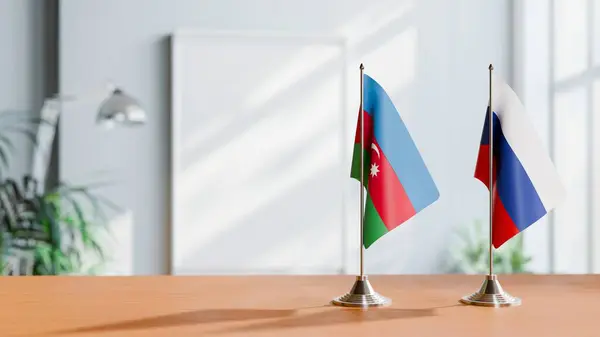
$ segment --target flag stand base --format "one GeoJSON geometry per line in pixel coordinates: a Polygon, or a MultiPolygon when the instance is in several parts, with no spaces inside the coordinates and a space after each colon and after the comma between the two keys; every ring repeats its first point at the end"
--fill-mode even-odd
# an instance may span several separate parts
{"type": "Polygon", "coordinates": [[[501,307],[518,306],[522,303],[520,299],[511,295],[504,291],[498,280],[496,275],[487,275],[479,291],[468,296],[463,297],[460,301],[462,304],[490,307],[501,307]]]}
{"type": "Polygon", "coordinates": [[[343,295],[332,300],[331,304],[338,306],[363,308],[387,306],[391,304],[391,300],[375,292],[370,283],[367,276],[357,276],[351,291],[343,295]]]}

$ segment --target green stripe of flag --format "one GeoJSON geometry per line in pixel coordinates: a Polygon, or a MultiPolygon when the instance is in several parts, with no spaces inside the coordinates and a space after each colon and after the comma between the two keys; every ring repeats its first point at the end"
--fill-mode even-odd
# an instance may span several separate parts
{"type": "Polygon", "coordinates": [[[370,197],[368,197],[365,208],[365,216],[363,234],[363,241],[365,248],[369,248],[375,241],[388,232],[387,228],[384,224],[382,220],[374,206],[370,197]]]}
{"type": "MultiPolygon", "coordinates": [[[[360,157],[361,143],[355,143],[352,161],[351,173],[351,177],[356,179],[360,181],[360,157]]],[[[365,151],[364,156],[364,183],[366,188],[368,181],[369,173],[371,157],[370,159],[371,151],[365,151]]]]}
{"type": "MultiPolygon", "coordinates": [[[[373,204],[371,199],[367,194],[367,199],[365,207],[365,211],[363,235],[363,241],[365,248],[369,248],[375,241],[388,232],[387,228],[384,224],[373,204]]],[[[351,172],[351,177],[360,180],[360,158],[361,144],[356,143],[354,147],[351,172]]],[[[369,174],[370,162],[370,151],[365,151],[364,158],[364,180],[365,186],[367,186],[369,174]]]]}

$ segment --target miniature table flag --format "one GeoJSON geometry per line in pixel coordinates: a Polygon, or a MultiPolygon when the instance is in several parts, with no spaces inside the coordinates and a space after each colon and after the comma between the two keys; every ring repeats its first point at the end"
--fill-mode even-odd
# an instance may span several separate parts
{"type": "Polygon", "coordinates": [[[438,199],[439,192],[418,150],[399,114],[385,90],[374,80],[365,74],[363,78],[364,84],[363,92],[364,100],[363,106],[364,114],[364,142],[361,142],[361,114],[359,113],[352,164],[351,177],[360,180],[361,147],[364,151],[364,183],[368,193],[365,208],[363,238],[365,248],[371,246],[375,241],[413,216],[438,199]]]}
{"type": "MultiPolygon", "coordinates": [[[[493,213],[492,238],[493,246],[497,248],[544,216],[561,202],[565,195],[565,191],[555,168],[526,114],[524,107],[516,94],[503,80],[496,76],[493,84],[494,90],[492,98],[493,104],[493,153],[493,186],[493,213]]],[[[489,107],[488,105],[474,176],[489,188],[490,175],[489,166],[489,107]]]]}

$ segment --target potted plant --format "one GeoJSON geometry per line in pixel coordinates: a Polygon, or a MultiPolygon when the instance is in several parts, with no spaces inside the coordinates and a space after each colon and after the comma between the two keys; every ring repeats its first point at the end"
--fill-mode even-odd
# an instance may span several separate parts
{"type": "MultiPolygon", "coordinates": [[[[481,221],[475,221],[472,227],[464,228],[458,233],[461,241],[451,253],[451,259],[449,272],[473,274],[484,274],[489,272],[489,232],[483,230],[484,227],[481,221]]],[[[525,254],[522,235],[518,235],[493,252],[494,273],[499,274],[524,273],[529,273],[528,265],[533,259],[525,254]]]]}
{"type": "Polygon", "coordinates": [[[0,259],[3,275],[21,275],[25,274],[38,275],[95,274],[107,259],[102,243],[109,238],[106,209],[119,210],[117,206],[92,191],[99,185],[78,186],[62,183],[46,191],[41,191],[35,179],[28,175],[23,176],[20,183],[1,174],[9,165],[14,146],[7,132],[15,132],[25,136],[35,143],[36,135],[30,128],[43,121],[20,119],[8,113],[0,115],[0,161],[2,165],[0,171],[0,259]],[[89,265],[90,260],[98,262],[89,265]]]}

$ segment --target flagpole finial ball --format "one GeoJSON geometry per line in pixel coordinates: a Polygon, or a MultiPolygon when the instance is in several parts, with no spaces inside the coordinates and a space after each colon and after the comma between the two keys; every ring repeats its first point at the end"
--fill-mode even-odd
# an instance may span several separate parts
{"type": "Polygon", "coordinates": [[[494,68],[492,64],[489,65],[489,70],[494,70],[494,68]]]}
{"type": "Polygon", "coordinates": [[[359,68],[361,69],[359,70],[364,70],[364,66],[363,63],[361,63],[359,68]]]}

